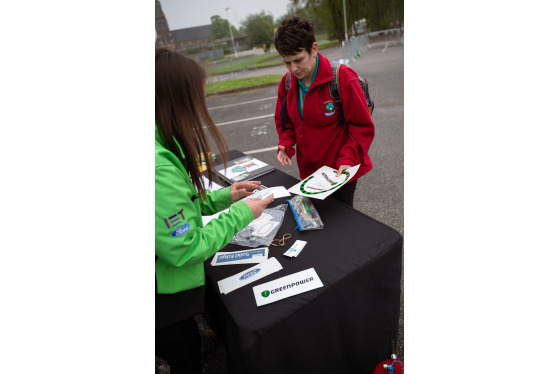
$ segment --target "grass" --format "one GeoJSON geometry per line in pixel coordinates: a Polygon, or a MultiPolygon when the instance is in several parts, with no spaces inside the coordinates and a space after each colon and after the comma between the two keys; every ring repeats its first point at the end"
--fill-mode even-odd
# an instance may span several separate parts
{"type": "MultiPolygon", "coordinates": [[[[226,74],[232,72],[241,71],[247,69],[257,69],[266,67],[282,65],[283,63],[278,52],[274,52],[269,54],[255,56],[251,59],[246,57],[232,59],[232,65],[228,64],[217,68],[208,68],[214,63],[228,61],[231,59],[222,59],[206,65],[207,69],[207,74],[210,75],[226,74]]],[[[325,42],[318,43],[319,52],[322,49],[340,45],[341,43],[337,41],[325,41],[325,42]]]]}
{"type": "Polygon", "coordinates": [[[220,92],[257,86],[270,83],[278,83],[282,80],[282,75],[264,75],[262,76],[252,77],[246,78],[236,79],[225,81],[207,83],[207,95],[214,94],[220,92]]]}

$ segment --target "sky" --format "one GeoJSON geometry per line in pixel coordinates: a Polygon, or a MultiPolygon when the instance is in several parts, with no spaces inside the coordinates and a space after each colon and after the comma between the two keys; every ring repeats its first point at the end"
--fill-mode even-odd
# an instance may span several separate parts
{"type": "Polygon", "coordinates": [[[160,0],[162,8],[167,20],[168,24],[170,30],[174,30],[211,24],[211,16],[217,15],[226,20],[226,8],[230,8],[227,13],[230,22],[238,29],[249,14],[257,14],[264,10],[266,14],[271,13],[275,20],[283,15],[287,14],[287,6],[291,0],[244,0],[240,1],[226,0],[201,0],[197,1],[189,0],[160,0]]]}
{"type": "Polygon", "coordinates": [[[160,0],[161,6],[170,30],[174,30],[211,24],[210,17],[217,15],[226,20],[226,8],[230,8],[227,12],[230,23],[238,29],[241,27],[241,23],[250,14],[256,14],[264,10],[266,14],[271,13],[275,20],[280,17],[288,13],[287,8],[290,0],[245,0],[241,1],[225,0],[202,0],[198,1],[188,0],[160,0]]]}

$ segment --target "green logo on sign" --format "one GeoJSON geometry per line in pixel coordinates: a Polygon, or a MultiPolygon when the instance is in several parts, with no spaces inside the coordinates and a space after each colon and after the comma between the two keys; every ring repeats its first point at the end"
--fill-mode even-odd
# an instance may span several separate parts
{"type": "Polygon", "coordinates": [[[261,295],[266,298],[267,297],[271,294],[270,293],[268,290],[266,290],[262,292],[261,295]]]}

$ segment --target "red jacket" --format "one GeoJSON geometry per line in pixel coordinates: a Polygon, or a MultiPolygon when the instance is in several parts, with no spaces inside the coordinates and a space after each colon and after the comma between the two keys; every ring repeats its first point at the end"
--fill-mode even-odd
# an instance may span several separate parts
{"type": "Polygon", "coordinates": [[[357,74],[349,67],[342,65],[339,71],[339,91],[344,117],[346,122],[343,127],[339,127],[339,109],[330,94],[327,82],[334,79],[329,61],[319,53],[319,66],[317,74],[304,99],[303,114],[303,122],[300,116],[297,103],[298,87],[297,79],[293,75],[290,82],[291,88],[288,93],[286,103],[287,111],[285,132],[281,128],[281,111],[283,99],[286,95],[285,83],[288,73],[284,75],[279,85],[275,119],[276,126],[279,137],[279,145],[284,146],[290,158],[296,153],[293,148],[297,143],[297,162],[302,180],[324,165],[337,169],[342,165],[361,165],[358,171],[351,181],[358,179],[372,169],[372,163],[368,153],[375,134],[374,125],[371,118],[364,95],[357,79],[357,74]]]}

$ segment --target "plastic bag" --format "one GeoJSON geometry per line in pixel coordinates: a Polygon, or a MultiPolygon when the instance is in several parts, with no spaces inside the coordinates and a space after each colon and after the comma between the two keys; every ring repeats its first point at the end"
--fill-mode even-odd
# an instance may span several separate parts
{"type": "Polygon", "coordinates": [[[268,208],[263,211],[263,215],[259,219],[265,218],[267,214],[271,216],[265,223],[256,228],[251,225],[255,220],[249,225],[235,235],[230,243],[250,247],[269,246],[272,241],[275,237],[283,221],[285,212],[288,206],[287,204],[282,204],[273,208],[268,208]]]}
{"type": "Polygon", "coordinates": [[[297,224],[297,229],[301,231],[323,229],[324,225],[317,211],[312,203],[309,198],[299,195],[295,195],[292,199],[288,200],[288,204],[289,204],[292,211],[297,224]]]}

